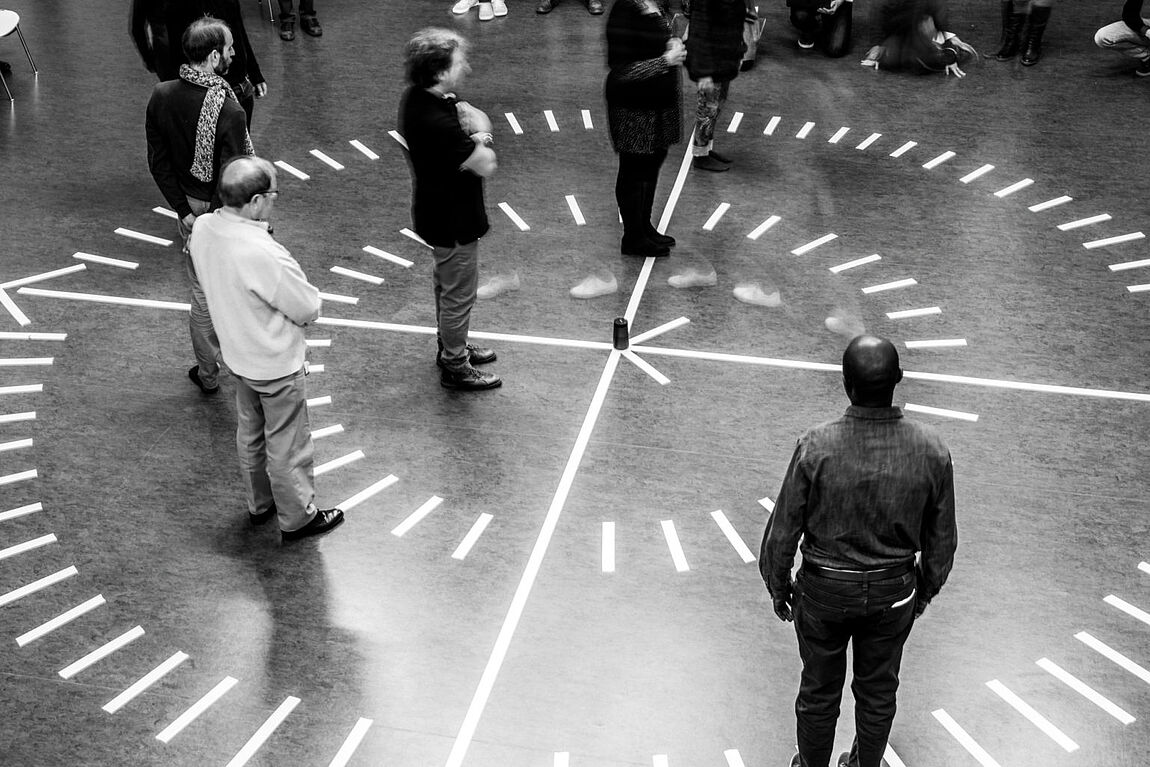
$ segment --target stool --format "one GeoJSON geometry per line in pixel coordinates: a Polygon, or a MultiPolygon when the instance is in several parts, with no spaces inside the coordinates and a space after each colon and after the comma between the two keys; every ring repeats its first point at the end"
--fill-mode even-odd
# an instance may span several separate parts
{"type": "MultiPolygon", "coordinates": [[[[16,12],[9,10],[0,10],[0,38],[8,36],[15,30],[22,45],[34,73],[38,74],[38,70],[31,55],[27,45],[23,37],[19,27],[19,16],[16,12]]],[[[0,73],[0,83],[2,83],[10,101],[14,100],[1,71],[0,73]]]]}
{"type": "MultiPolygon", "coordinates": [[[[275,23],[275,14],[273,10],[272,4],[272,0],[268,0],[269,21],[275,23]]],[[[262,7],[263,3],[263,0],[257,0],[257,5],[262,7]]]]}

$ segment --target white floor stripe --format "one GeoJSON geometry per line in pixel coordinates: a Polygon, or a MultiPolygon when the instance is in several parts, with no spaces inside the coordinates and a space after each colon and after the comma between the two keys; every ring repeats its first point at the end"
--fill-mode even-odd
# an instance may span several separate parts
{"type": "Polygon", "coordinates": [[[330,272],[375,285],[381,285],[385,282],[384,278],[358,271],[349,269],[338,265],[330,268],[330,272]]]}
{"type": "Polygon", "coordinates": [[[796,134],[795,138],[800,139],[804,139],[808,136],[811,131],[815,126],[815,122],[809,122],[808,120],[796,134]]]}
{"type": "Polygon", "coordinates": [[[307,347],[331,347],[331,339],[307,339],[305,343],[307,347]]]}
{"type": "Polygon", "coordinates": [[[513,210],[507,202],[501,202],[497,205],[521,231],[526,231],[530,229],[527,223],[521,218],[517,212],[513,210]]]}
{"type": "Polygon", "coordinates": [[[17,637],[16,642],[18,646],[22,647],[48,634],[78,618],[96,608],[106,603],[102,595],[97,595],[31,630],[17,637]]]}
{"type": "Polygon", "coordinates": [[[1057,228],[1061,231],[1067,231],[1111,220],[1111,215],[1106,213],[1075,220],[1061,224],[1057,228]]]}
{"type": "Polygon", "coordinates": [[[115,713],[125,705],[154,684],[171,671],[187,660],[190,656],[181,651],[177,651],[162,663],[142,677],[102,707],[104,711],[110,714],[115,713]]]}
{"type": "Polygon", "coordinates": [[[552,110],[544,110],[543,113],[547,122],[551,132],[558,132],[559,128],[552,110]]]}
{"type": "Polygon", "coordinates": [[[311,431],[311,436],[313,440],[322,438],[343,432],[344,428],[341,423],[311,431]]]}
{"type": "Polygon", "coordinates": [[[652,378],[661,385],[666,385],[670,383],[670,379],[629,349],[621,352],[622,356],[626,358],[633,364],[652,378]]]}
{"type": "Polygon", "coordinates": [[[769,497],[764,497],[757,500],[761,506],[769,512],[773,512],[775,505],[774,500],[769,497]]]}
{"type": "Polygon", "coordinates": [[[744,116],[744,112],[735,112],[727,129],[727,132],[732,134],[736,133],[739,126],[744,116]]]}
{"type": "Polygon", "coordinates": [[[653,767],[669,767],[668,755],[663,754],[657,754],[652,756],[652,763],[653,767]]]}
{"type": "Polygon", "coordinates": [[[109,266],[131,270],[138,269],[139,263],[137,262],[101,256],[83,252],[75,252],[72,257],[76,259],[109,266]]]}
{"type": "Polygon", "coordinates": [[[902,310],[886,313],[887,319],[902,319],[909,318],[932,315],[938,315],[942,313],[940,307],[934,306],[906,310],[902,310]]]}
{"type": "Polygon", "coordinates": [[[337,504],[337,508],[347,511],[367,500],[398,481],[398,477],[390,474],[388,476],[374,483],[358,493],[343,501],[337,504]]]}
{"type": "Polygon", "coordinates": [[[0,387],[0,395],[5,394],[11,394],[34,393],[42,392],[43,388],[43,384],[29,384],[25,385],[13,385],[0,387]]]}
{"type": "Polygon", "coordinates": [[[890,767],[907,767],[903,761],[894,751],[888,742],[883,757],[887,762],[890,767]]]}
{"type": "MultiPolygon", "coordinates": [[[[1139,392],[1129,392],[1110,390],[1099,390],[1058,385],[963,376],[912,371],[904,371],[904,378],[938,382],[953,383],[1012,390],[1040,392],[1046,393],[1131,401],[1150,402],[1150,394],[1139,392]]],[[[650,353],[652,349],[648,348],[643,351],[650,353]]]]}
{"type": "Polygon", "coordinates": [[[332,399],[330,395],[325,395],[323,396],[307,399],[305,403],[308,408],[331,404],[332,399]]]}
{"type": "Polygon", "coordinates": [[[463,560],[471,550],[493,518],[492,514],[482,513],[476,521],[452,554],[452,559],[463,560]]]}
{"type": "Polygon", "coordinates": [[[329,293],[321,291],[318,296],[325,301],[354,305],[358,304],[359,298],[340,294],[329,293]]]}
{"type": "Polygon", "coordinates": [[[4,289],[0,289],[0,303],[21,326],[28,326],[31,322],[27,316],[14,302],[4,289]]]}
{"type": "Polygon", "coordinates": [[[273,163],[276,166],[300,180],[309,180],[310,176],[287,162],[282,160],[278,160],[273,163]]]}
{"type": "Polygon", "coordinates": [[[1086,632],[1080,632],[1074,635],[1078,640],[1148,684],[1150,684],[1150,672],[1129,658],[1105,644],[1086,632]]]}
{"type": "Polygon", "coordinates": [[[1114,264],[1109,265],[1109,271],[1122,271],[1150,266],[1150,259],[1139,260],[1114,264]]]}
{"type": "Polygon", "coordinates": [[[33,446],[33,438],[28,438],[1,443],[0,444],[0,452],[4,452],[33,446]]]}
{"type": "Polygon", "coordinates": [[[6,290],[50,279],[68,274],[86,270],[86,264],[77,264],[71,266],[7,282],[0,284],[0,289],[6,290]]]}
{"type": "Polygon", "coordinates": [[[155,738],[167,744],[177,735],[229,691],[239,681],[233,677],[227,676],[159,733],[155,738]]]}
{"type": "Polygon", "coordinates": [[[918,145],[916,141],[908,141],[890,153],[889,157],[900,157],[911,149],[918,145]]]}
{"type": "Polygon", "coordinates": [[[832,136],[827,143],[836,144],[849,132],[850,128],[846,127],[840,127],[832,136]]]}
{"type": "Polygon", "coordinates": [[[0,358],[0,367],[38,366],[48,366],[53,364],[55,358],[49,357],[42,357],[38,358],[0,358]]]}
{"type": "Polygon", "coordinates": [[[799,247],[791,251],[792,255],[799,256],[803,255],[839,237],[834,233],[829,233],[817,239],[799,247]]]}
{"type": "Polygon", "coordinates": [[[570,763],[570,752],[554,752],[554,759],[553,763],[554,767],[569,767],[570,763]]]}
{"type": "Polygon", "coordinates": [[[973,422],[977,421],[979,417],[977,414],[928,406],[906,403],[902,408],[907,411],[940,416],[973,422]]]}
{"type": "Polygon", "coordinates": [[[57,541],[55,534],[47,534],[0,550],[0,560],[36,549],[57,541]]]}
{"type": "Polygon", "coordinates": [[[869,294],[916,285],[917,281],[913,278],[905,278],[899,280],[875,285],[862,288],[863,294],[869,294]]]}
{"type": "Polygon", "coordinates": [[[155,206],[151,211],[169,218],[177,220],[179,219],[179,215],[174,211],[165,207],[159,206],[155,206]]]}
{"type": "Polygon", "coordinates": [[[615,522],[611,521],[602,522],[602,536],[601,553],[602,571],[606,573],[613,573],[616,569],[615,543],[616,533],[616,529],[615,522]]]}
{"type": "Polygon", "coordinates": [[[630,344],[635,345],[668,332],[684,325],[689,324],[690,320],[685,317],[680,317],[631,337],[630,344]]]}
{"type": "Polygon", "coordinates": [[[702,227],[707,231],[712,231],[718,222],[731,206],[730,203],[721,202],[702,227]]]}
{"type": "Polygon", "coordinates": [[[662,520],[660,524],[669,550],[673,561],[678,572],[685,572],[690,570],[678,535],[673,520],[662,520]]]}
{"type": "Polygon", "coordinates": [[[306,374],[316,373],[320,373],[325,372],[325,365],[323,364],[306,363],[305,360],[306,368],[306,374]]]}
{"type": "Polygon", "coordinates": [[[768,122],[764,130],[764,135],[773,135],[781,120],[781,116],[772,116],[768,122]]]}
{"type": "MultiPolygon", "coordinates": [[[[841,373],[841,365],[819,362],[810,362],[798,360],[791,360],[724,353],[650,346],[632,347],[637,351],[646,354],[653,354],[694,359],[718,361],[791,369],[822,371],[841,373]]],[[[1145,395],[1149,402],[1150,395],[1145,395]]]]}
{"type": "Polygon", "coordinates": [[[872,133],[855,147],[858,150],[865,150],[869,147],[883,135],[880,133],[872,133]]]}
{"type": "Polygon", "coordinates": [[[345,767],[362,741],[373,722],[372,719],[360,718],[329,765],[329,767],[345,767]]]}
{"type": "MultiPolygon", "coordinates": [[[[558,338],[529,336],[472,330],[469,337],[476,339],[572,348],[579,348],[597,350],[608,350],[612,348],[612,343],[558,338]]],[[[435,335],[437,331],[434,326],[419,326],[351,319],[320,317],[315,324],[381,330],[428,335],[435,335]]]]}
{"type": "Polygon", "coordinates": [[[781,220],[781,217],[775,215],[771,215],[747,235],[748,239],[756,240],[764,233],[771,228],[781,220]]]}
{"type": "Polygon", "coordinates": [[[870,263],[881,260],[880,254],[873,254],[871,255],[834,266],[829,269],[832,273],[838,274],[845,270],[852,269],[870,263]]]}
{"type": "Polygon", "coordinates": [[[1150,284],[1141,284],[1135,285],[1127,286],[1127,290],[1132,293],[1146,292],[1150,291],[1150,284]]]}
{"type": "Polygon", "coordinates": [[[592,115],[590,110],[584,109],[581,112],[584,128],[587,130],[592,130],[594,126],[593,125],[592,115]]]}
{"type": "Polygon", "coordinates": [[[581,226],[586,224],[586,221],[574,195],[566,195],[565,199],[570,210],[577,225],[581,226]]]}
{"type": "Polygon", "coordinates": [[[257,730],[234,757],[227,763],[226,767],[241,767],[249,762],[264,743],[301,701],[298,697],[288,696],[280,705],[257,730]]]}
{"type": "Polygon", "coordinates": [[[430,249],[434,248],[419,236],[419,235],[409,228],[400,228],[400,233],[430,249]]]}
{"type": "Polygon", "coordinates": [[[920,340],[906,341],[905,345],[907,349],[937,348],[962,347],[968,346],[966,339],[931,339],[929,340],[920,340]]]}
{"type": "Polygon", "coordinates": [[[1036,710],[998,680],[987,681],[985,685],[1065,750],[1069,753],[1076,751],[1080,746],[1036,710]]]}
{"type": "Polygon", "coordinates": [[[413,261],[403,258],[369,245],[362,248],[363,251],[376,256],[387,261],[394,263],[404,268],[410,268],[414,263],[413,261]]]}
{"type": "Polygon", "coordinates": [[[407,143],[405,138],[399,133],[395,130],[390,130],[387,134],[392,137],[405,151],[410,149],[407,143]]]}
{"type": "Polygon", "coordinates": [[[1093,249],[1143,239],[1145,236],[1143,232],[1139,231],[1121,235],[1095,240],[1083,243],[1083,246],[1087,249],[1093,249]]]}
{"type": "Polygon", "coordinates": [[[39,579],[24,586],[20,587],[0,596],[0,607],[7,605],[77,574],[78,572],[75,566],[70,566],[57,572],[39,579]]]}
{"type": "Polygon", "coordinates": [[[99,303],[171,310],[176,311],[190,311],[190,304],[186,303],[134,298],[51,290],[26,287],[22,287],[17,290],[20,294],[99,303]]]}
{"type": "Polygon", "coordinates": [[[138,625],[119,636],[62,669],[57,673],[64,679],[69,679],[99,661],[115,652],[146,633],[143,628],[138,625]]]}
{"type": "Polygon", "coordinates": [[[314,476],[320,476],[335,469],[364,458],[365,456],[362,450],[357,450],[340,457],[314,467],[314,476]]]}
{"type": "Polygon", "coordinates": [[[26,332],[0,332],[0,340],[32,340],[55,341],[64,341],[67,337],[67,333],[48,333],[26,332]]]}
{"type": "Polygon", "coordinates": [[[0,522],[6,521],[44,510],[41,502],[26,505],[0,513],[0,522]]]}
{"type": "Polygon", "coordinates": [[[517,135],[521,135],[523,131],[517,119],[512,112],[505,113],[505,117],[514,133],[517,135]]]}
{"type": "Polygon", "coordinates": [[[375,160],[379,160],[379,155],[370,149],[357,139],[349,140],[350,145],[365,155],[368,159],[375,160]]]}
{"type": "Polygon", "coordinates": [[[938,709],[931,713],[962,746],[969,753],[984,767],[1002,767],[999,763],[975,741],[953,718],[942,709],[938,709]]]}
{"type": "Polygon", "coordinates": [[[991,164],[984,164],[984,165],[960,178],[960,183],[968,184],[993,170],[995,166],[991,164]]]}
{"type": "Polygon", "coordinates": [[[38,475],[36,469],[33,469],[6,475],[0,476],[0,485],[4,485],[11,484],[29,479],[36,478],[38,475]]]}
{"type": "Polygon", "coordinates": [[[1028,208],[1031,212],[1039,212],[1071,202],[1073,198],[1069,196],[1061,196],[1044,202],[1033,205],[1028,208]]]}
{"type": "Polygon", "coordinates": [[[401,537],[427,516],[430,512],[440,505],[444,499],[438,496],[433,495],[391,531],[392,536],[401,537]]]}
{"type": "Polygon", "coordinates": [[[723,751],[728,767],[745,767],[745,764],[738,750],[736,749],[728,749],[723,751]]]}
{"type": "Polygon", "coordinates": [[[1139,563],[1138,569],[1144,573],[1150,574],[1150,564],[1144,561],[1139,563]]]}
{"type": "Polygon", "coordinates": [[[172,240],[143,233],[125,228],[119,227],[113,232],[123,236],[135,239],[152,244],[168,247],[172,244],[172,240]]]}
{"type": "MultiPolygon", "coordinates": [[[[1104,602],[1124,612],[1139,621],[1150,626],[1150,614],[1143,610],[1116,596],[1111,594],[1104,598],[1104,602]]],[[[0,552],[0,559],[4,553],[0,552]]]]}
{"type": "Polygon", "coordinates": [[[345,166],[334,159],[325,153],[318,149],[313,149],[308,152],[314,157],[335,170],[343,170],[345,166]]]}
{"type": "Polygon", "coordinates": [[[1004,198],[1033,184],[1034,183],[1033,179],[1025,178],[994,193],[997,198],[1004,198]]]}
{"type": "Polygon", "coordinates": [[[932,169],[952,158],[956,156],[955,151],[946,151],[921,166],[925,169],[932,169]]]}
{"type": "Polygon", "coordinates": [[[714,510],[711,515],[725,536],[742,559],[744,563],[756,562],[756,558],[725,515],[721,510],[714,510]]]}
{"type": "Polygon", "coordinates": [[[1053,662],[1046,658],[1042,658],[1035,662],[1040,667],[1058,679],[1124,725],[1134,722],[1136,718],[1063,669],[1053,662]]]}

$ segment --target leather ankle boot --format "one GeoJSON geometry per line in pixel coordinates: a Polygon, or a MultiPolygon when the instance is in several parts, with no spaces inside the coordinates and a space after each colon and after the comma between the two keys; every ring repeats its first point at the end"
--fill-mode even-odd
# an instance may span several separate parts
{"type": "Polygon", "coordinates": [[[1042,38],[1051,13],[1051,7],[1033,6],[1031,11],[1027,28],[1025,50],[1021,59],[1022,66],[1032,66],[1037,64],[1042,54],[1042,38]]]}

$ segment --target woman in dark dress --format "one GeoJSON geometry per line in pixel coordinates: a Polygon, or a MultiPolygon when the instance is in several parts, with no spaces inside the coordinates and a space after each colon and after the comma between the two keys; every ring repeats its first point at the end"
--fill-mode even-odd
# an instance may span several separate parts
{"type": "Polygon", "coordinates": [[[680,65],[686,57],[682,41],[672,35],[668,0],[615,0],[607,22],[608,64],[606,95],[610,136],[619,158],[616,197],[624,227],[620,251],[625,255],[653,257],[667,256],[675,239],[658,233],[651,223],[651,214],[660,169],[670,146],[681,141],[682,123],[680,65]]]}

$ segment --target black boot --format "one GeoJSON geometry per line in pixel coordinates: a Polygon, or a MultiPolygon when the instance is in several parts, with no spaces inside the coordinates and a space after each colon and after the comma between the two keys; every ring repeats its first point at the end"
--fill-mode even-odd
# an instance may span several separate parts
{"type": "Polygon", "coordinates": [[[1002,41],[1000,50],[996,54],[996,59],[1003,61],[1012,59],[1018,53],[1022,28],[1026,18],[1026,14],[1015,13],[1012,0],[1003,0],[1001,4],[1002,10],[1002,41]]]}
{"type": "Polygon", "coordinates": [[[653,182],[649,182],[642,185],[644,218],[647,238],[658,245],[670,248],[676,245],[675,238],[658,232],[651,222],[654,201],[657,185],[653,182]]]}
{"type": "Polygon", "coordinates": [[[645,183],[632,179],[616,179],[616,197],[623,223],[624,232],[621,242],[621,251],[623,255],[646,257],[662,257],[670,254],[667,245],[660,245],[651,240],[647,231],[650,226],[645,200],[645,183]]]}
{"type": "Polygon", "coordinates": [[[1022,66],[1032,66],[1037,64],[1042,54],[1042,38],[1051,13],[1051,7],[1034,6],[1031,10],[1027,29],[1025,50],[1021,59],[1022,66]]]}

